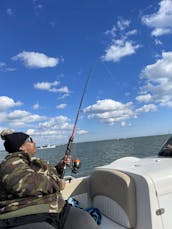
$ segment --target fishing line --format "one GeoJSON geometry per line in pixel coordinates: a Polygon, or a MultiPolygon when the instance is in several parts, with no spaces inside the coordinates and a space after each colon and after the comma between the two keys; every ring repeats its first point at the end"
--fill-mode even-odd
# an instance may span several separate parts
{"type": "Polygon", "coordinates": [[[105,64],[103,61],[104,68],[106,69],[106,70],[111,79],[114,80],[113,75],[111,71],[109,69],[105,64]]]}

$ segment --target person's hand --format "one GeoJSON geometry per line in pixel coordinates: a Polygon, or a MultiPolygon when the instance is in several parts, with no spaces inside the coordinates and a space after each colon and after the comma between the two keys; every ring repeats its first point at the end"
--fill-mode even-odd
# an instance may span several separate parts
{"type": "Polygon", "coordinates": [[[62,167],[63,166],[64,167],[66,165],[70,165],[71,161],[71,155],[66,155],[61,159],[60,163],[62,167]]]}

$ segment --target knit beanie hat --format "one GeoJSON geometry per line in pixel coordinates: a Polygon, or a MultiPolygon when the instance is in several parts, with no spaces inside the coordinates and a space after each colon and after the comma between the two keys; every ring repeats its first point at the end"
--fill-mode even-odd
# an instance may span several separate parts
{"type": "Polygon", "coordinates": [[[29,136],[29,135],[26,134],[22,132],[12,132],[10,133],[4,134],[4,133],[2,134],[1,132],[1,137],[4,141],[5,139],[4,146],[6,151],[10,153],[12,153],[20,151],[19,149],[24,143],[29,136]]]}

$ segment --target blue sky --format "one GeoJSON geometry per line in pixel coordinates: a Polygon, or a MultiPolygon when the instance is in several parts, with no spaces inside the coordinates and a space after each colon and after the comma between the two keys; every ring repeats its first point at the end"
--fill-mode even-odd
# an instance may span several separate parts
{"type": "Polygon", "coordinates": [[[76,131],[75,140],[77,142],[148,135],[164,134],[171,133],[172,121],[171,117],[172,105],[172,0],[144,0],[140,1],[132,0],[89,0],[85,1],[77,0],[32,0],[28,1],[16,0],[0,0],[0,129],[9,128],[18,131],[24,131],[33,136],[39,146],[50,143],[62,144],[67,142],[72,130],[85,82],[91,67],[94,63],[94,68],[83,103],[76,131]]]}

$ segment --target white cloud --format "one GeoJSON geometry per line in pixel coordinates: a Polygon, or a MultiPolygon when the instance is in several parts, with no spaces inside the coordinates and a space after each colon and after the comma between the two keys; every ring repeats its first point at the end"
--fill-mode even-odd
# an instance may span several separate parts
{"type": "Polygon", "coordinates": [[[60,115],[62,116],[58,116],[50,118],[46,121],[45,122],[41,122],[39,125],[39,128],[43,129],[47,129],[49,128],[55,130],[64,129],[62,130],[67,129],[71,129],[72,127],[73,126],[69,124],[69,120],[70,121],[68,117],[64,116],[60,115]]]}
{"type": "Polygon", "coordinates": [[[102,122],[108,123],[108,124],[112,125],[117,122],[121,122],[126,120],[132,117],[135,117],[135,114],[132,109],[132,103],[130,102],[124,104],[120,102],[109,99],[106,99],[102,100],[98,100],[96,103],[85,108],[83,112],[88,113],[88,118],[91,119],[95,118],[102,122]]]}
{"type": "Polygon", "coordinates": [[[35,103],[32,107],[35,111],[36,110],[40,108],[40,107],[39,103],[35,103]]]}
{"type": "Polygon", "coordinates": [[[106,36],[107,35],[111,35],[113,37],[117,36],[116,35],[117,30],[116,25],[114,25],[111,30],[109,30],[105,31],[106,36]]]}
{"type": "Polygon", "coordinates": [[[43,90],[52,91],[54,87],[59,85],[61,83],[59,81],[56,81],[52,82],[39,82],[35,84],[34,83],[34,88],[41,90],[43,90]]]}
{"type": "Polygon", "coordinates": [[[153,111],[157,111],[157,106],[154,104],[149,104],[145,105],[140,108],[136,109],[136,113],[141,113],[153,111]]]}
{"type": "Polygon", "coordinates": [[[98,100],[95,104],[89,106],[84,109],[84,113],[88,114],[88,118],[91,119],[97,119],[98,121],[112,125],[116,123],[120,123],[121,127],[127,126],[131,126],[131,123],[126,122],[130,119],[135,118],[136,118],[143,113],[148,112],[153,112],[157,111],[157,106],[154,104],[148,104],[143,106],[139,108],[135,108],[133,103],[132,102],[124,103],[110,99],[106,99],[102,100],[98,100]]]}
{"type": "MultiPolygon", "coordinates": [[[[71,120],[66,116],[47,117],[32,113],[28,111],[24,110],[14,110],[15,107],[23,104],[20,102],[16,102],[12,99],[8,97],[4,96],[0,96],[0,121],[1,125],[0,129],[4,129],[7,128],[12,129],[15,131],[23,131],[33,136],[36,141],[38,145],[54,143],[57,143],[59,140],[64,142],[64,140],[67,141],[70,135],[73,128],[73,122],[71,125],[71,120]]],[[[84,133],[84,130],[80,130],[77,134],[86,134],[86,130],[84,133]]],[[[38,103],[35,105],[38,106],[38,103]]]]}
{"type": "MultiPolygon", "coordinates": [[[[11,130],[12,126],[14,131],[23,131],[32,136],[37,145],[43,145],[47,144],[56,143],[60,140],[62,142],[67,141],[71,133],[72,127],[73,129],[73,123],[71,126],[70,122],[69,118],[65,116],[47,117],[40,116],[32,114],[26,111],[19,111],[19,110],[10,113],[5,121],[6,121],[6,127],[4,122],[4,127],[1,126],[0,129],[10,128],[11,130]]],[[[85,133],[81,131],[80,134],[84,134],[85,133]]]]}
{"type": "Polygon", "coordinates": [[[67,86],[63,86],[65,87],[57,88],[53,88],[49,91],[56,93],[61,93],[70,94],[70,92],[67,86]]]}
{"type": "Polygon", "coordinates": [[[23,61],[25,66],[31,68],[38,68],[55,67],[59,62],[59,58],[49,57],[43,53],[33,52],[24,51],[20,53],[12,58],[14,60],[19,60],[23,61]]]}
{"type": "Polygon", "coordinates": [[[8,65],[4,62],[0,62],[0,71],[6,72],[15,71],[16,69],[12,67],[6,66],[8,65]]]}
{"type": "Polygon", "coordinates": [[[34,84],[34,88],[36,89],[43,90],[55,93],[65,93],[63,94],[67,96],[71,93],[67,86],[65,86],[57,88],[58,85],[59,87],[60,81],[55,81],[53,82],[39,82],[34,84]]]}
{"type": "Polygon", "coordinates": [[[20,106],[23,104],[19,101],[15,102],[13,99],[6,96],[0,96],[0,112],[2,112],[3,110],[3,112],[9,109],[10,108],[12,108],[16,106],[20,106]]]}
{"type": "Polygon", "coordinates": [[[50,144],[56,144],[61,143],[59,144],[66,142],[66,144],[68,139],[69,133],[64,132],[60,130],[53,130],[49,129],[45,130],[37,129],[28,129],[26,132],[27,134],[32,136],[33,140],[35,141],[37,146],[40,146],[50,144]]]}
{"type": "Polygon", "coordinates": [[[49,144],[52,141],[56,142],[55,141],[60,139],[63,140],[68,138],[69,136],[73,127],[73,124],[70,124],[70,120],[68,117],[64,116],[49,117],[41,116],[37,114],[33,114],[27,111],[23,110],[15,110],[11,112],[6,111],[2,112],[0,112],[0,122],[3,123],[3,127],[1,127],[1,129],[8,128],[19,129],[19,131],[23,130],[25,132],[31,135],[36,136],[36,141],[40,144],[38,145],[42,145],[42,142],[49,144]]]}
{"type": "Polygon", "coordinates": [[[129,20],[125,20],[121,18],[121,20],[120,18],[117,22],[117,27],[118,27],[120,31],[122,31],[129,27],[130,23],[130,21],[129,20]]]}
{"type": "Polygon", "coordinates": [[[143,94],[137,97],[138,98],[144,98],[144,96],[149,94],[152,101],[161,105],[162,106],[168,106],[172,107],[172,52],[162,52],[162,55],[154,64],[148,65],[144,68],[141,74],[141,77],[145,79],[145,83],[141,88],[141,94],[143,94]]]}
{"type": "Polygon", "coordinates": [[[53,130],[49,129],[45,130],[44,128],[44,130],[38,129],[29,129],[25,132],[29,135],[33,136],[37,136],[39,138],[37,139],[42,139],[42,137],[45,137],[43,142],[42,140],[40,143],[40,145],[44,145],[46,144],[46,140],[48,145],[50,142],[51,137],[55,138],[56,139],[63,139],[64,137],[64,133],[58,130],[53,130]]]}
{"type": "Polygon", "coordinates": [[[126,122],[124,121],[122,121],[121,124],[122,127],[126,126],[126,122]]]}
{"type": "Polygon", "coordinates": [[[115,25],[113,25],[112,29],[106,31],[105,34],[107,35],[111,35],[112,37],[116,37],[118,32],[121,32],[127,29],[129,26],[131,22],[128,20],[126,20],[122,18],[120,18],[115,25]]]}
{"type": "Polygon", "coordinates": [[[156,37],[159,36],[166,34],[171,34],[172,32],[172,0],[161,0],[160,4],[159,2],[159,7],[158,11],[152,14],[143,16],[142,18],[142,22],[149,27],[153,29],[152,31],[152,35],[156,37]]]}
{"type": "Polygon", "coordinates": [[[58,109],[63,109],[68,105],[66,104],[60,104],[55,107],[58,109]]]}
{"type": "MultiPolygon", "coordinates": [[[[4,112],[0,111],[0,123],[4,123],[6,126],[6,122],[5,124],[6,120],[6,112],[4,112]]],[[[7,124],[8,126],[8,123],[7,124]]]]}
{"type": "Polygon", "coordinates": [[[58,97],[59,100],[61,100],[69,96],[69,94],[63,94],[63,95],[58,97]]]}
{"type": "Polygon", "coordinates": [[[41,116],[36,114],[31,114],[31,113],[24,110],[16,110],[11,112],[7,114],[6,115],[6,122],[7,122],[12,126],[23,126],[21,127],[27,126],[27,124],[41,121],[46,119],[46,117],[45,116],[41,116]]]}
{"type": "Polygon", "coordinates": [[[130,24],[130,21],[128,20],[121,19],[119,20],[118,20],[116,25],[114,25],[112,29],[105,32],[106,35],[110,35],[112,36],[112,40],[110,45],[106,48],[105,53],[106,54],[102,56],[102,60],[105,61],[111,61],[116,62],[122,59],[123,57],[131,55],[135,53],[138,48],[140,48],[140,45],[135,43],[134,41],[129,38],[131,36],[136,34],[137,32],[138,31],[134,29],[130,30],[127,30],[130,24]]]}
{"type": "Polygon", "coordinates": [[[88,133],[88,131],[84,130],[77,130],[77,134],[79,135],[83,135],[88,133]]]}
{"type": "Polygon", "coordinates": [[[42,145],[49,144],[52,142],[53,144],[58,142],[56,141],[60,140],[67,141],[71,133],[71,131],[73,127],[74,126],[70,124],[70,121],[68,117],[64,116],[55,116],[57,117],[52,117],[48,118],[44,121],[39,123],[33,128],[28,129],[27,132],[29,134],[32,136],[34,136],[34,138],[38,144],[38,145],[42,145]]]}
{"type": "Polygon", "coordinates": [[[133,41],[119,40],[114,40],[112,45],[108,48],[105,51],[105,55],[102,57],[104,61],[111,61],[116,62],[120,60],[124,57],[127,56],[134,54],[136,51],[140,46],[141,45],[135,45],[131,42],[133,41]]]}
{"type": "Polygon", "coordinates": [[[149,94],[143,94],[145,95],[140,95],[136,97],[136,100],[140,102],[148,102],[152,100],[152,96],[149,94]]]}
{"type": "Polygon", "coordinates": [[[132,29],[134,30],[131,30],[128,32],[126,34],[127,37],[132,35],[136,35],[137,34],[137,30],[136,29],[132,29]]]}
{"type": "Polygon", "coordinates": [[[6,96],[0,96],[0,122],[3,123],[4,126],[9,127],[26,127],[29,123],[29,125],[35,122],[39,122],[40,121],[45,120],[45,117],[37,115],[38,114],[31,114],[31,113],[24,110],[16,110],[10,111],[13,109],[17,106],[21,106],[23,104],[19,101],[15,102],[13,99],[6,96]]]}
{"type": "Polygon", "coordinates": [[[162,44],[161,40],[157,39],[155,39],[155,45],[162,45],[163,43],[162,44]]]}

